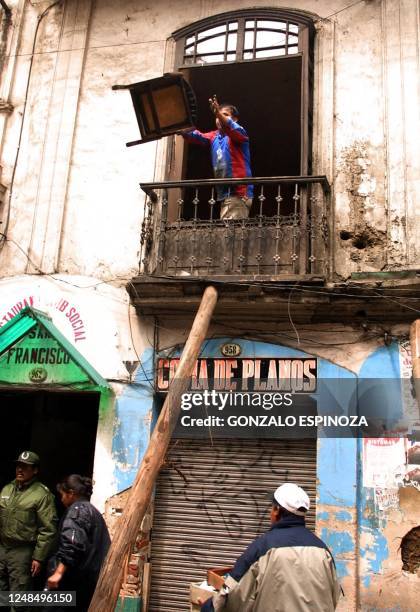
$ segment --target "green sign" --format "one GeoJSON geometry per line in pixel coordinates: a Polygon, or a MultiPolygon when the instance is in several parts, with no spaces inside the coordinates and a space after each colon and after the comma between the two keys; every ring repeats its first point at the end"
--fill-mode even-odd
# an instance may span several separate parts
{"type": "Polygon", "coordinates": [[[22,338],[2,354],[0,358],[0,382],[4,383],[37,384],[73,384],[90,382],[88,375],[73,359],[69,353],[54,339],[44,327],[38,323],[22,338]]]}

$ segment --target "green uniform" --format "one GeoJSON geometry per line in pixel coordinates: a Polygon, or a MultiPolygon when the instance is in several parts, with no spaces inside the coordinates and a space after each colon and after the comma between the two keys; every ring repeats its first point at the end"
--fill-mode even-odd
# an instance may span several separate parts
{"type": "Polygon", "coordinates": [[[57,518],[54,499],[48,488],[36,479],[32,480],[19,486],[15,480],[2,489],[0,496],[0,590],[31,590],[31,565],[32,559],[42,562],[46,560],[55,542],[57,518]]]}

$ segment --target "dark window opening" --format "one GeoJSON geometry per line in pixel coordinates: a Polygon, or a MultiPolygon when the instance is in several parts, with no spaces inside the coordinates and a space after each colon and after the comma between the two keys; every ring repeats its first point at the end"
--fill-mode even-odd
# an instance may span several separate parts
{"type": "MultiPolygon", "coordinates": [[[[239,122],[246,130],[250,138],[251,164],[253,176],[296,176],[300,174],[300,108],[301,86],[301,56],[291,58],[259,62],[227,64],[190,69],[188,77],[197,97],[198,114],[197,127],[204,132],[215,130],[214,119],[209,110],[208,99],[213,93],[217,94],[220,102],[229,102],[238,107],[240,114],[239,122]]],[[[213,176],[208,149],[188,144],[186,152],[185,172],[183,178],[188,179],[209,178],[213,176]]],[[[265,188],[265,194],[269,207],[265,206],[265,213],[269,216],[276,214],[276,203],[277,185],[265,188]]],[[[289,194],[283,191],[284,204],[282,214],[290,214],[293,201],[289,194]]],[[[184,219],[192,218],[191,193],[184,211],[184,219]]],[[[259,204],[256,192],[250,216],[258,214],[259,204]]],[[[210,192],[200,194],[204,201],[210,199],[210,192]]],[[[218,209],[214,215],[218,217],[218,209]]]]}
{"type": "Polygon", "coordinates": [[[15,459],[22,450],[31,450],[39,454],[41,461],[39,479],[56,494],[56,484],[64,477],[72,473],[77,473],[91,477],[93,472],[93,465],[99,406],[99,394],[87,392],[76,393],[7,391],[0,390],[0,399],[2,410],[2,428],[0,436],[0,481],[3,485],[15,478],[15,459]]]}

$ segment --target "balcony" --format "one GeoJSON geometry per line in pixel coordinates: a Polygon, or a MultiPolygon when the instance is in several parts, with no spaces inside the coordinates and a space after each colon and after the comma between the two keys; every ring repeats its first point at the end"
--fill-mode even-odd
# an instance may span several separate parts
{"type": "Polygon", "coordinates": [[[297,323],[353,322],[362,316],[372,320],[383,320],[385,309],[388,321],[412,320],[420,285],[417,271],[399,271],[361,272],[341,281],[332,275],[332,216],[329,185],[325,176],[293,176],[289,177],[254,177],[250,179],[192,180],[141,184],[146,193],[144,218],[141,231],[141,258],[139,275],[131,279],[127,286],[132,302],[141,314],[176,317],[182,320],[196,312],[205,286],[213,282],[220,292],[216,312],[225,321],[232,320],[233,328],[240,319],[290,325],[291,319],[297,323]],[[215,200],[215,189],[218,184],[236,184],[254,184],[254,200],[249,219],[220,221],[218,204],[215,200]],[[381,293],[372,290],[372,283],[381,285],[381,293]],[[401,302],[395,298],[404,298],[405,309],[401,310],[401,302]]]}
{"type": "Polygon", "coordinates": [[[297,177],[270,177],[246,179],[217,179],[141,184],[147,195],[146,208],[141,234],[141,275],[150,276],[154,275],[175,278],[189,277],[235,279],[265,279],[291,281],[317,279],[322,280],[329,274],[330,236],[329,185],[325,176],[301,176],[297,177]],[[228,186],[248,184],[254,184],[254,201],[249,218],[237,220],[220,220],[214,189],[219,183],[228,186]]]}

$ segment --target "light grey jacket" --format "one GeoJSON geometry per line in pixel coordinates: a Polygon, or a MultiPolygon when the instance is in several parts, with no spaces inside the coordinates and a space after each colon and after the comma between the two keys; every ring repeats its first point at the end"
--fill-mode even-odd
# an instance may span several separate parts
{"type": "Polygon", "coordinates": [[[336,574],[334,562],[328,550],[310,546],[288,546],[269,550],[252,565],[227,596],[217,596],[213,598],[214,612],[333,612],[337,606],[341,589],[336,574]]]}

